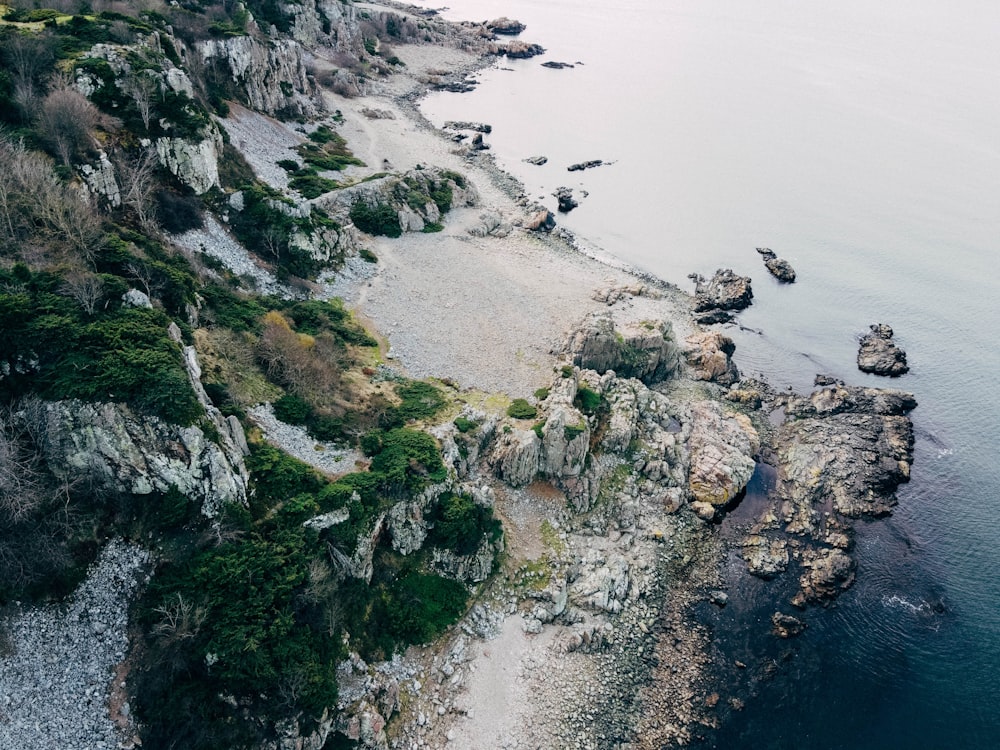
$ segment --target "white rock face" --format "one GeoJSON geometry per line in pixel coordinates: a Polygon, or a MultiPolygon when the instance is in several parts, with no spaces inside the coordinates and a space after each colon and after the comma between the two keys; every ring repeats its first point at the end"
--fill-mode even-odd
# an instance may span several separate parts
{"type": "Polygon", "coordinates": [[[185,184],[192,188],[198,194],[202,194],[219,185],[218,158],[222,146],[221,137],[213,126],[211,136],[196,142],[178,138],[163,137],[156,140],[155,144],[160,163],[185,184]]]}
{"type": "Polygon", "coordinates": [[[262,41],[250,36],[241,36],[222,39],[206,40],[198,44],[198,51],[205,62],[217,58],[227,62],[233,81],[245,90],[250,108],[272,115],[281,113],[310,118],[319,112],[320,108],[314,95],[314,87],[308,77],[302,56],[302,47],[298,42],[288,39],[262,41]]]}

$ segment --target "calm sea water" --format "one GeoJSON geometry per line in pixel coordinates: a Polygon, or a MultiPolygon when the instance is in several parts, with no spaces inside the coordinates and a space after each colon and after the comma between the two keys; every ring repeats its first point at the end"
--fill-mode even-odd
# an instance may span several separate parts
{"type": "Polygon", "coordinates": [[[493,153],[539,197],[565,185],[590,194],[561,224],[628,262],[690,290],[687,274],[729,267],[754,277],[755,302],[732,333],[741,369],[805,391],[818,371],[860,383],[898,386],[915,392],[921,405],[913,414],[918,437],[913,478],[893,519],[864,525],[859,536],[859,583],[795,643],[796,657],[711,741],[720,747],[801,748],[1000,748],[1000,415],[995,394],[1000,358],[995,340],[1000,313],[1000,3],[977,0],[839,0],[452,0],[446,18],[482,20],[507,14],[529,24],[522,38],[545,45],[548,55],[487,70],[474,94],[432,94],[422,106],[430,120],[465,119],[490,122],[493,153]],[[892,324],[911,361],[912,373],[892,383],[860,374],[854,364],[856,337],[875,321],[892,324]],[[768,276],[754,251],[768,245],[797,268],[799,283],[781,287],[768,276]],[[613,162],[610,166],[569,174],[566,165],[591,158],[613,162]],[[543,60],[579,63],[573,69],[545,70],[543,60]],[[521,162],[533,154],[550,157],[543,168],[521,162]]]}

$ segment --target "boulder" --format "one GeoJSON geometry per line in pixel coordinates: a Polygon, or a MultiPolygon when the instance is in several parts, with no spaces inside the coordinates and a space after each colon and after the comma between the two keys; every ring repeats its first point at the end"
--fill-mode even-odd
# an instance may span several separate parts
{"type": "Polygon", "coordinates": [[[719,269],[709,281],[697,274],[692,274],[688,277],[695,281],[695,312],[703,312],[714,310],[742,310],[750,305],[753,297],[750,278],[737,275],[730,269],[719,269]]]}
{"type": "Polygon", "coordinates": [[[738,368],[732,360],[732,356],[735,351],[735,345],[731,338],[717,331],[692,334],[685,339],[687,346],[683,352],[685,359],[693,371],[693,377],[698,380],[718,383],[722,385],[731,385],[739,381],[740,375],[738,368]]]}
{"type": "Polygon", "coordinates": [[[858,367],[861,371],[884,376],[897,377],[909,371],[905,352],[893,343],[894,332],[890,326],[883,324],[875,324],[870,327],[870,332],[861,337],[857,362],[858,367]]]}
{"type": "Polygon", "coordinates": [[[759,436],[747,417],[741,414],[726,414],[718,402],[702,401],[692,405],[690,415],[691,432],[688,444],[690,455],[689,488],[695,501],[708,503],[716,508],[722,508],[731,502],[746,486],[756,467],[755,457],[760,449],[759,436]]]}
{"type": "Polygon", "coordinates": [[[512,486],[524,486],[533,481],[538,472],[541,455],[541,441],[533,430],[509,429],[501,430],[490,457],[490,463],[498,477],[512,486]]]}
{"type": "Polygon", "coordinates": [[[768,248],[757,248],[757,252],[761,255],[766,267],[771,274],[780,281],[788,283],[794,282],[796,278],[796,274],[793,268],[786,260],[778,258],[774,252],[768,248]]]}
{"type": "Polygon", "coordinates": [[[532,156],[534,157],[529,157],[523,160],[525,162],[532,165],[541,166],[547,163],[548,159],[546,156],[532,156]]]}
{"type": "Polygon", "coordinates": [[[555,218],[551,211],[543,208],[534,213],[524,224],[525,228],[532,231],[551,231],[556,225],[555,218]]]}
{"type": "Polygon", "coordinates": [[[552,194],[558,200],[558,212],[567,213],[575,208],[579,205],[578,201],[574,198],[572,189],[567,187],[559,187],[552,194]]]}

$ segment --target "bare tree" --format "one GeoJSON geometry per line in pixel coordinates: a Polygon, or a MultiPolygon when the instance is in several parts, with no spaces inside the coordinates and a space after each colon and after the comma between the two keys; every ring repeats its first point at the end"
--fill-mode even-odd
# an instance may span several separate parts
{"type": "Polygon", "coordinates": [[[88,316],[93,316],[104,295],[105,284],[99,275],[80,268],[74,268],[66,273],[61,288],[62,293],[72,298],[79,303],[88,316]]]}
{"type": "Polygon", "coordinates": [[[181,593],[177,593],[154,611],[162,617],[152,630],[162,646],[166,648],[179,642],[193,638],[197,635],[208,614],[204,607],[197,606],[185,599],[181,593]]]}
{"type": "Polygon", "coordinates": [[[154,196],[158,188],[156,181],[153,179],[157,161],[155,152],[150,148],[131,158],[121,153],[115,155],[114,160],[116,170],[120,183],[122,203],[133,212],[141,227],[148,232],[155,230],[155,215],[154,196]]]}
{"type": "Polygon", "coordinates": [[[42,102],[37,118],[37,124],[45,140],[66,166],[70,166],[73,159],[90,148],[94,141],[92,133],[100,120],[100,113],[86,97],[74,89],[64,80],[59,80],[42,102]]]}
{"type": "Polygon", "coordinates": [[[126,94],[132,98],[142,120],[144,127],[148,133],[155,108],[155,102],[160,90],[158,82],[149,74],[144,71],[139,71],[131,74],[126,78],[122,87],[126,94]]]}
{"type": "Polygon", "coordinates": [[[16,417],[6,408],[0,415],[0,516],[4,521],[17,523],[34,514],[44,503],[47,496],[42,465],[42,458],[38,451],[31,448],[23,430],[17,426],[16,417]]]}

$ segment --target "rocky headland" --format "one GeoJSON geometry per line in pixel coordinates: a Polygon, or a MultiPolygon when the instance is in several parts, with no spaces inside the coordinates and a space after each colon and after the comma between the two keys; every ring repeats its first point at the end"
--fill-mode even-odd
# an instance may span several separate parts
{"type": "MultiPolygon", "coordinates": [[[[525,28],[509,18],[478,25],[448,25],[425,10],[393,4],[367,6],[378,23],[425,29],[429,44],[416,36],[391,46],[399,66],[366,49],[356,6],[333,2],[338,14],[307,2],[296,12],[287,37],[269,43],[260,35],[218,39],[198,49],[204,60],[217,60],[246,91],[248,105],[211,118],[195,138],[165,138],[155,144],[160,164],[196,194],[220,190],[218,152],[234,147],[272,193],[228,189],[203,227],[175,235],[176,247],[214,259],[217,274],[240,276],[283,301],[339,297],[379,340],[378,361],[345,375],[368,400],[390,383],[423,378],[444,392],[442,411],[414,422],[440,450],[441,471],[410,461],[420,491],[380,504],[342,547],[329,543],[340,584],[373,584],[384,561],[424,560],[432,573],[467,587],[473,606],[442,635],[404,651],[363,657],[346,622],[347,655],[338,662],[336,703],[280,721],[260,718],[269,739],[260,747],[295,750],[352,742],[359,748],[654,748],[687,746],[717,725],[724,710],[740,710],[746,696],[720,697],[718,654],[699,608],[721,608],[742,595],[727,579],[726,556],[738,553],[755,577],[797,579],[791,615],[776,593],[773,618],[747,626],[790,639],[855,579],[851,523],[889,513],[912,461],[911,394],[832,382],[809,395],[782,393],[740,375],[731,338],[701,325],[725,320],[752,301],[750,280],[725,269],[697,282],[695,294],[588,257],[486,152],[454,131],[490,132],[483,123],[452,122],[436,130],[413,104],[429,87],[463,86],[468,74],[498,55],[531,56],[543,51],[533,43],[494,40],[525,28]],[[257,199],[294,228],[286,247],[326,269],[312,281],[295,283],[249,249],[237,230],[257,199]],[[436,545],[442,502],[457,497],[497,515],[503,537],[484,534],[465,549],[436,545]],[[295,192],[309,144],[333,142],[320,128],[335,132],[354,157],[312,198],[295,192]],[[720,521],[740,505],[749,482],[765,466],[777,476],[766,510],[734,538],[720,534],[720,521]],[[337,64],[350,52],[382,72],[368,79],[337,64]]],[[[45,459],[110,492],[156,498],[176,489],[192,499],[222,545],[222,508],[252,506],[255,490],[247,465],[253,444],[279,447],[332,480],[379,459],[316,439],[276,416],[274,388],[243,386],[261,398],[240,417],[223,414],[202,382],[239,364],[238,349],[200,326],[196,313],[187,323],[193,340],[171,332],[205,418],[184,428],[133,411],[127,404],[60,401],[45,405],[45,459]]],[[[8,621],[12,652],[1,657],[11,697],[2,707],[11,746],[134,747],[141,727],[121,709],[129,622],[122,605],[140,584],[148,553],[113,541],[63,610],[17,611],[8,621]],[[24,623],[51,621],[45,632],[69,632],[88,678],[55,680],[60,700],[41,708],[28,677],[46,658],[24,623]],[[64,730],[52,718],[64,703],[90,707],[98,717],[64,730]]],[[[362,496],[356,491],[336,510],[304,512],[300,526],[324,532],[346,528],[362,496]]],[[[92,193],[113,201],[113,180],[89,181],[92,193]]],[[[114,66],[122,56],[103,48],[93,53],[114,66]]],[[[602,165],[597,160],[568,167],[572,172],[602,165]]]]}

